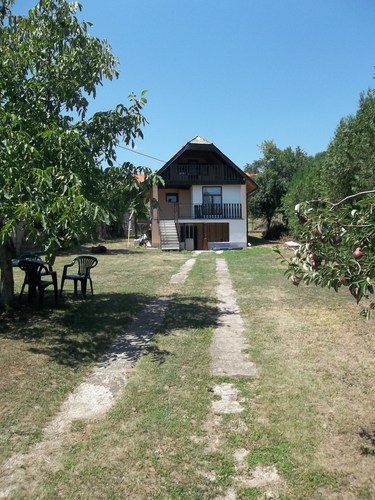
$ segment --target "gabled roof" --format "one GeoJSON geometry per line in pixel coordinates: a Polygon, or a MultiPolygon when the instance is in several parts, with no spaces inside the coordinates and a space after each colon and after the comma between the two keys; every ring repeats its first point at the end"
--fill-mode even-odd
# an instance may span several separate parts
{"type": "Polygon", "coordinates": [[[211,142],[207,140],[200,136],[196,136],[191,140],[189,141],[168,161],[165,164],[158,172],[159,175],[165,170],[173,163],[177,161],[185,152],[194,152],[209,151],[217,154],[222,160],[233,168],[243,177],[245,177],[244,172],[240,169],[225,155],[211,142]]]}
{"type": "Polygon", "coordinates": [[[254,179],[257,175],[258,174],[250,173],[246,173],[247,178],[246,181],[246,191],[249,195],[249,193],[253,193],[254,191],[258,190],[258,186],[254,179]]]}
{"type": "Polygon", "coordinates": [[[242,177],[246,184],[246,191],[249,193],[257,189],[257,184],[244,172],[235,164],[211,142],[200,136],[196,136],[189,141],[168,161],[159,170],[156,174],[160,175],[172,164],[177,161],[185,152],[199,152],[206,151],[214,153],[225,163],[231,167],[234,170],[242,177]]]}
{"type": "Polygon", "coordinates": [[[202,137],[200,136],[196,136],[196,137],[192,139],[189,143],[194,144],[213,144],[213,143],[208,141],[202,137]]]}

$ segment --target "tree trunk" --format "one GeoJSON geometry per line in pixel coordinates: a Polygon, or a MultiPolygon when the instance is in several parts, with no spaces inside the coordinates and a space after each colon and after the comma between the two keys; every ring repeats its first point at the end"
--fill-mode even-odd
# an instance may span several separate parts
{"type": "Polygon", "coordinates": [[[14,256],[14,248],[13,243],[10,241],[0,245],[0,263],[1,275],[0,294],[1,304],[3,308],[7,311],[12,307],[14,299],[14,288],[13,269],[11,264],[11,260],[14,256]]]}
{"type": "Polygon", "coordinates": [[[270,229],[271,224],[272,220],[272,216],[266,216],[267,226],[267,231],[266,229],[267,233],[270,229]]]}

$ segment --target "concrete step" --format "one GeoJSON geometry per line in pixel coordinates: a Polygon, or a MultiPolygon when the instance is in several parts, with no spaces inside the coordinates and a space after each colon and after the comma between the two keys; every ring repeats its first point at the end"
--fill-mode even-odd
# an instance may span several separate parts
{"type": "Polygon", "coordinates": [[[160,245],[162,250],[180,250],[180,245],[178,235],[175,222],[170,220],[164,220],[160,222],[160,239],[161,243],[160,245]]]}

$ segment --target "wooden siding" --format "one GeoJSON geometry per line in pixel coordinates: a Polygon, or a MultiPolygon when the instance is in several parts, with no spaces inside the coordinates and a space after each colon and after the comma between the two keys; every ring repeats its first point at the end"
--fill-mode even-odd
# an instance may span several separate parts
{"type": "Polygon", "coordinates": [[[188,163],[184,164],[171,164],[161,175],[165,182],[165,187],[176,185],[186,186],[194,184],[210,185],[223,184],[243,184],[246,180],[229,166],[224,164],[193,164],[188,163]]]}

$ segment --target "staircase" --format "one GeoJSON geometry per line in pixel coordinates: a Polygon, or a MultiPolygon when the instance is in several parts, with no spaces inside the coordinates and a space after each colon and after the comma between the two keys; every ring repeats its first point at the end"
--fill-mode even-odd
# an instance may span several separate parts
{"type": "Polygon", "coordinates": [[[180,246],[179,239],[176,227],[174,220],[161,220],[159,225],[160,229],[160,244],[161,250],[180,250],[180,246]]]}

